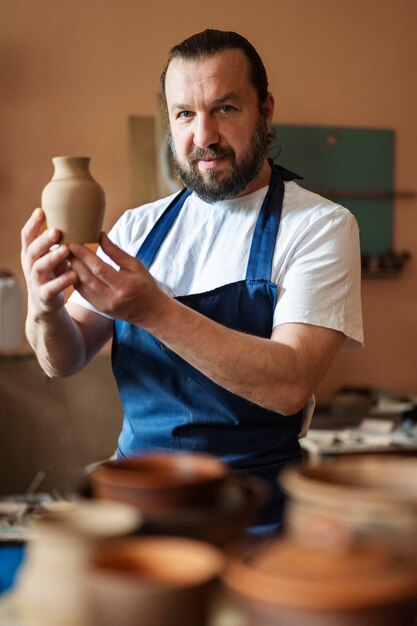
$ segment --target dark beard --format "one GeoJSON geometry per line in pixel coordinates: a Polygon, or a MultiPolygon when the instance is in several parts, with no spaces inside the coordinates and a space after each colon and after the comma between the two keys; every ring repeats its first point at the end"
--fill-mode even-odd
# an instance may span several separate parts
{"type": "Polygon", "coordinates": [[[253,134],[249,148],[242,156],[238,163],[235,152],[232,148],[223,148],[215,144],[206,149],[195,147],[187,158],[187,170],[177,159],[171,135],[169,134],[168,139],[175,169],[179,178],[187,188],[194,192],[205,202],[211,203],[237,197],[255,180],[262,168],[267,153],[268,137],[264,118],[260,116],[257,126],[253,134]],[[209,158],[223,157],[228,159],[231,165],[231,174],[226,178],[222,178],[222,174],[213,170],[207,170],[205,179],[198,168],[198,160],[204,157],[209,158]]]}

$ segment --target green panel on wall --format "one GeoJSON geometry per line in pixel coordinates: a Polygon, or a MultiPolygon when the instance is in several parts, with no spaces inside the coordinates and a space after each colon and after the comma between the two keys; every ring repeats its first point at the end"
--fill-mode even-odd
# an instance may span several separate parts
{"type": "Polygon", "coordinates": [[[392,130],[284,125],[273,125],[274,136],[269,149],[269,154],[274,161],[300,174],[305,179],[299,183],[309,189],[316,191],[351,210],[357,219],[360,230],[362,252],[373,255],[383,254],[392,248],[392,227],[393,203],[392,198],[378,197],[385,192],[389,194],[393,189],[393,149],[394,135],[392,130]]]}

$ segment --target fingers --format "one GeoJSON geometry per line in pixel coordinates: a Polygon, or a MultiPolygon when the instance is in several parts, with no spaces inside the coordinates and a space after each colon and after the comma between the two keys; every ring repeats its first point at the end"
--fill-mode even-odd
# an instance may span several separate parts
{"type": "Polygon", "coordinates": [[[33,211],[31,216],[27,222],[26,222],[21,231],[21,235],[22,251],[25,253],[29,245],[39,234],[43,225],[44,225],[45,219],[42,209],[38,208],[33,211]]]}
{"type": "Polygon", "coordinates": [[[137,260],[133,257],[122,250],[110,240],[106,233],[101,232],[100,237],[100,244],[102,248],[106,255],[110,257],[118,266],[127,269],[135,269],[137,266],[137,260]]]}
{"type": "MultiPolygon", "coordinates": [[[[60,237],[59,231],[53,230],[49,230],[42,233],[30,243],[25,252],[22,249],[22,266],[27,280],[31,280],[32,275],[37,282],[45,282],[56,275],[56,270],[64,260],[68,258],[69,254],[68,246],[64,245],[56,246],[57,242],[60,237]]],[[[60,269],[57,273],[62,273],[60,269]]]]}
{"type": "Polygon", "coordinates": [[[32,301],[37,303],[37,307],[42,311],[47,311],[56,310],[62,306],[64,301],[64,290],[68,287],[75,284],[77,280],[76,272],[72,268],[68,266],[68,257],[69,251],[67,246],[59,246],[40,258],[33,264],[28,281],[28,290],[31,295],[32,301]]]}
{"type": "MultiPolygon", "coordinates": [[[[57,246],[61,236],[60,232],[56,229],[49,229],[42,232],[45,221],[44,215],[41,209],[36,209],[22,229],[22,266],[29,285],[36,289],[40,285],[44,284],[59,275],[65,274],[68,270],[67,261],[69,254],[68,246],[63,245],[57,246]]],[[[73,272],[63,280],[66,282],[75,280],[75,275],[73,272]]]]}
{"type": "Polygon", "coordinates": [[[23,270],[27,265],[32,266],[36,259],[47,253],[51,247],[60,241],[61,235],[57,229],[49,229],[43,231],[45,224],[45,217],[42,209],[37,208],[23,227],[21,233],[22,250],[21,254],[23,270]]]}
{"type": "Polygon", "coordinates": [[[36,209],[23,227],[21,233],[22,246],[21,261],[28,289],[28,295],[32,310],[37,314],[59,309],[64,303],[64,290],[75,283],[77,279],[76,273],[68,265],[69,248],[65,245],[57,245],[61,238],[61,233],[56,229],[44,230],[45,224],[45,217],[42,209],[36,209]]]}
{"type": "Polygon", "coordinates": [[[110,265],[97,256],[97,254],[87,247],[77,244],[69,244],[69,248],[71,253],[71,265],[76,272],[81,283],[89,284],[91,287],[96,281],[107,285],[111,284],[118,272],[110,265]]]}
{"type": "Polygon", "coordinates": [[[41,257],[25,272],[32,312],[39,314],[50,311],[56,311],[64,305],[64,290],[71,285],[75,285],[77,279],[77,275],[72,269],[68,267],[68,247],[60,246],[41,257]]]}
{"type": "MultiPolygon", "coordinates": [[[[33,212],[28,221],[26,222],[21,231],[21,235],[22,251],[25,253],[33,242],[40,236],[44,235],[43,231],[45,224],[45,216],[41,208],[37,208],[33,212]]],[[[61,238],[61,233],[56,229],[50,229],[46,231],[49,243],[49,246],[59,242],[61,238]]]]}
{"type": "MultiPolygon", "coordinates": [[[[112,287],[119,273],[114,267],[100,258],[95,252],[84,246],[77,244],[69,244],[69,248],[72,255],[71,264],[74,269],[77,273],[81,282],[93,287],[94,279],[108,286],[112,287]]],[[[100,243],[103,251],[120,269],[133,271],[138,269],[139,261],[123,251],[109,239],[103,231],[100,236],[100,243]]]]}
{"type": "MultiPolygon", "coordinates": [[[[58,244],[61,237],[60,233],[55,229],[51,229],[43,232],[31,242],[26,251],[26,253],[23,253],[26,257],[30,265],[33,265],[36,260],[49,253],[52,248],[58,244]]],[[[66,251],[67,255],[69,255],[68,246],[58,246],[62,248],[62,252],[66,251]]]]}
{"type": "Polygon", "coordinates": [[[39,298],[45,309],[56,309],[55,302],[55,298],[61,295],[64,290],[72,285],[76,282],[76,273],[72,270],[70,270],[43,284],[39,288],[39,298]]]}
{"type": "Polygon", "coordinates": [[[50,280],[53,276],[60,275],[70,270],[68,263],[69,250],[67,246],[58,246],[37,259],[33,264],[32,273],[39,284],[50,280]]]}

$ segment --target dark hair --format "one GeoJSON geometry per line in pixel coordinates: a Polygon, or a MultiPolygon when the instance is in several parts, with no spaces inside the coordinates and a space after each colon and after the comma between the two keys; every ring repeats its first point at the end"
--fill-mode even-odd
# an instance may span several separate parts
{"type": "Polygon", "coordinates": [[[256,90],[258,95],[259,104],[263,105],[267,99],[268,91],[268,83],[266,71],[263,63],[258,53],[249,41],[239,34],[232,31],[222,31],[210,29],[204,31],[193,35],[171,49],[166,63],[160,79],[161,93],[164,103],[166,103],[165,86],[166,72],[172,60],[176,58],[187,60],[196,60],[202,57],[209,56],[228,49],[241,49],[246,56],[249,62],[249,79],[256,90]]]}

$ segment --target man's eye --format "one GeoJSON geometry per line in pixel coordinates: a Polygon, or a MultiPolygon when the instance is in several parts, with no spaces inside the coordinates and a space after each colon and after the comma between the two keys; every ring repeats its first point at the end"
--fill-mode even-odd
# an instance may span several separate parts
{"type": "Polygon", "coordinates": [[[229,113],[236,110],[232,105],[224,105],[220,107],[219,106],[218,112],[225,113],[229,113]]]}
{"type": "Polygon", "coordinates": [[[182,118],[185,119],[189,118],[193,116],[193,113],[190,111],[182,111],[178,113],[178,118],[182,118]]]}

